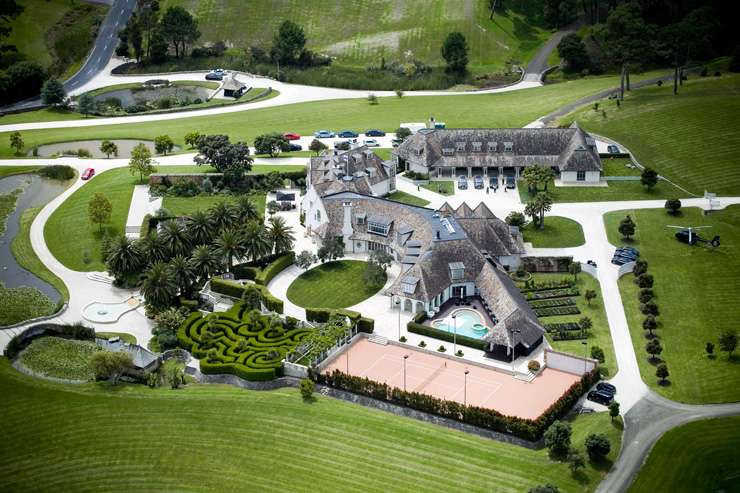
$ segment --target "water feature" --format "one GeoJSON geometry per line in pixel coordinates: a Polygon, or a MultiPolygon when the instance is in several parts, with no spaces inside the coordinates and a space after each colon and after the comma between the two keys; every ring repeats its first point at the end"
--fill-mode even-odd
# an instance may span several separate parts
{"type": "Polygon", "coordinates": [[[452,333],[456,331],[457,335],[465,336],[478,339],[484,336],[488,331],[484,324],[483,317],[477,312],[470,309],[462,308],[457,310],[443,319],[432,321],[432,327],[452,333]],[[456,317],[456,323],[452,318],[453,313],[456,317]]]}
{"type": "Polygon", "coordinates": [[[19,265],[11,251],[11,241],[18,234],[20,227],[20,218],[25,210],[35,207],[43,206],[66,189],[68,183],[60,181],[44,178],[34,174],[21,174],[10,176],[0,179],[0,194],[7,194],[19,188],[23,190],[17,199],[15,211],[8,216],[5,232],[0,238],[0,280],[9,288],[27,286],[36,288],[55,302],[59,301],[60,295],[55,288],[19,265]]]}
{"type": "Polygon", "coordinates": [[[132,297],[127,300],[122,302],[112,303],[93,302],[84,307],[82,311],[83,317],[89,321],[100,323],[111,323],[115,322],[124,314],[137,308],[141,304],[136,298],[132,297]]]}
{"type": "MultiPolygon", "coordinates": [[[[36,148],[36,155],[40,157],[49,157],[57,155],[62,155],[72,151],[71,155],[75,155],[79,149],[84,149],[88,151],[93,158],[106,158],[106,156],[100,149],[101,140],[83,140],[79,141],[74,141],[42,145],[36,148]]],[[[153,154],[156,153],[153,141],[130,139],[113,139],[112,142],[114,142],[118,148],[118,158],[131,158],[131,152],[135,146],[141,143],[148,147],[153,154]]],[[[180,150],[180,146],[175,146],[172,152],[176,152],[180,150]]],[[[33,149],[27,154],[32,155],[33,149]]],[[[117,156],[110,156],[112,158],[117,156]]]]}

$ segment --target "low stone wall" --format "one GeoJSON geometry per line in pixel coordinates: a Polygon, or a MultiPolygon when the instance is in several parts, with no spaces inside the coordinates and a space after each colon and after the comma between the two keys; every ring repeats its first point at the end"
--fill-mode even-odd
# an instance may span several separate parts
{"type": "Polygon", "coordinates": [[[526,256],[521,258],[521,267],[528,272],[537,272],[556,273],[558,272],[567,273],[569,264],[574,260],[571,256],[561,256],[557,257],[537,256],[532,257],[526,256]]]}

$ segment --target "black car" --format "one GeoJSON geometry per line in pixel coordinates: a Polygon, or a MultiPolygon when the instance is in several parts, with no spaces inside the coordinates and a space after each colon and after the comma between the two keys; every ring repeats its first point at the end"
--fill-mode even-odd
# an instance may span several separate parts
{"type": "Polygon", "coordinates": [[[467,177],[461,176],[458,179],[458,189],[463,190],[467,189],[468,187],[467,177]]]}
{"type": "Polygon", "coordinates": [[[370,129],[365,132],[366,137],[367,136],[374,137],[382,137],[386,135],[384,131],[376,129],[370,129]]]}
{"type": "Polygon", "coordinates": [[[626,252],[635,256],[640,256],[640,251],[632,247],[623,247],[625,246],[617,248],[617,252],[626,252]]]}
{"type": "Polygon", "coordinates": [[[614,257],[620,257],[626,259],[630,261],[634,261],[637,260],[637,256],[628,252],[624,251],[619,251],[615,252],[614,257]]]}
{"type": "Polygon", "coordinates": [[[613,399],[613,395],[608,394],[604,392],[597,390],[593,390],[588,393],[587,398],[588,400],[604,405],[608,405],[613,399]]]}
{"type": "Polygon", "coordinates": [[[596,390],[606,393],[611,394],[612,396],[616,394],[617,390],[615,386],[606,382],[599,382],[596,386],[596,390]]]}
{"type": "Polygon", "coordinates": [[[302,150],[302,146],[298,144],[296,144],[290,143],[288,146],[288,151],[300,151],[302,150]]]}
{"type": "Polygon", "coordinates": [[[510,176],[506,177],[506,188],[509,189],[514,189],[516,188],[515,179],[513,176],[510,176]]]}
{"type": "Polygon", "coordinates": [[[493,177],[489,178],[489,186],[491,189],[496,190],[498,187],[498,178],[496,177],[493,177]]]}
{"type": "Polygon", "coordinates": [[[209,73],[205,75],[205,79],[208,80],[219,81],[223,80],[223,74],[218,73],[214,72],[209,72],[209,73]]]}
{"type": "Polygon", "coordinates": [[[482,176],[478,175],[477,174],[474,178],[474,187],[477,189],[483,189],[484,187],[484,182],[482,176]]]}
{"type": "Polygon", "coordinates": [[[337,132],[337,137],[344,138],[355,138],[360,137],[358,133],[351,130],[343,130],[338,133],[337,132]]]}
{"type": "Polygon", "coordinates": [[[620,266],[633,261],[624,257],[614,256],[611,261],[612,264],[620,266]]]}

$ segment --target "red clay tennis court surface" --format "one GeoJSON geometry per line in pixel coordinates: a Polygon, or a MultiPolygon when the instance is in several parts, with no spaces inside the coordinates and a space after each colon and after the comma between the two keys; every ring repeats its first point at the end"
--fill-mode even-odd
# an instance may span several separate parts
{"type": "Polygon", "coordinates": [[[404,355],[408,355],[406,362],[406,390],[427,394],[446,400],[452,400],[462,403],[467,399],[467,404],[495,410],[505,415],[516,416],[527,419],[536,419],[572,385],[580,379],[578,375],[546,368],[531,382],[525,382],[505,373],[460,361],[448,359],[407,347],[377,344],[366,339],[359,339],[329,364],[323,371],[328,373],[338,369],[346,374],[348,363],[350,374],[385,383],[394,387],[404,389],[404,355]],[[469,369],[466,387],[464,372],[469,369]]]}

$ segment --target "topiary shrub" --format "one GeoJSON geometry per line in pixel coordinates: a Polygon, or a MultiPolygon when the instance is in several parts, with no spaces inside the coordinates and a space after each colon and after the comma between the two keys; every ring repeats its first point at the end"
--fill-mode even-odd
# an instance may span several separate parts
{"type": "Polygon", "coordinates": [[[530,360],[527,366],[529,371],[533,373],[536,373],[540,370],[541,366],[538,360],[530,360]]]}

